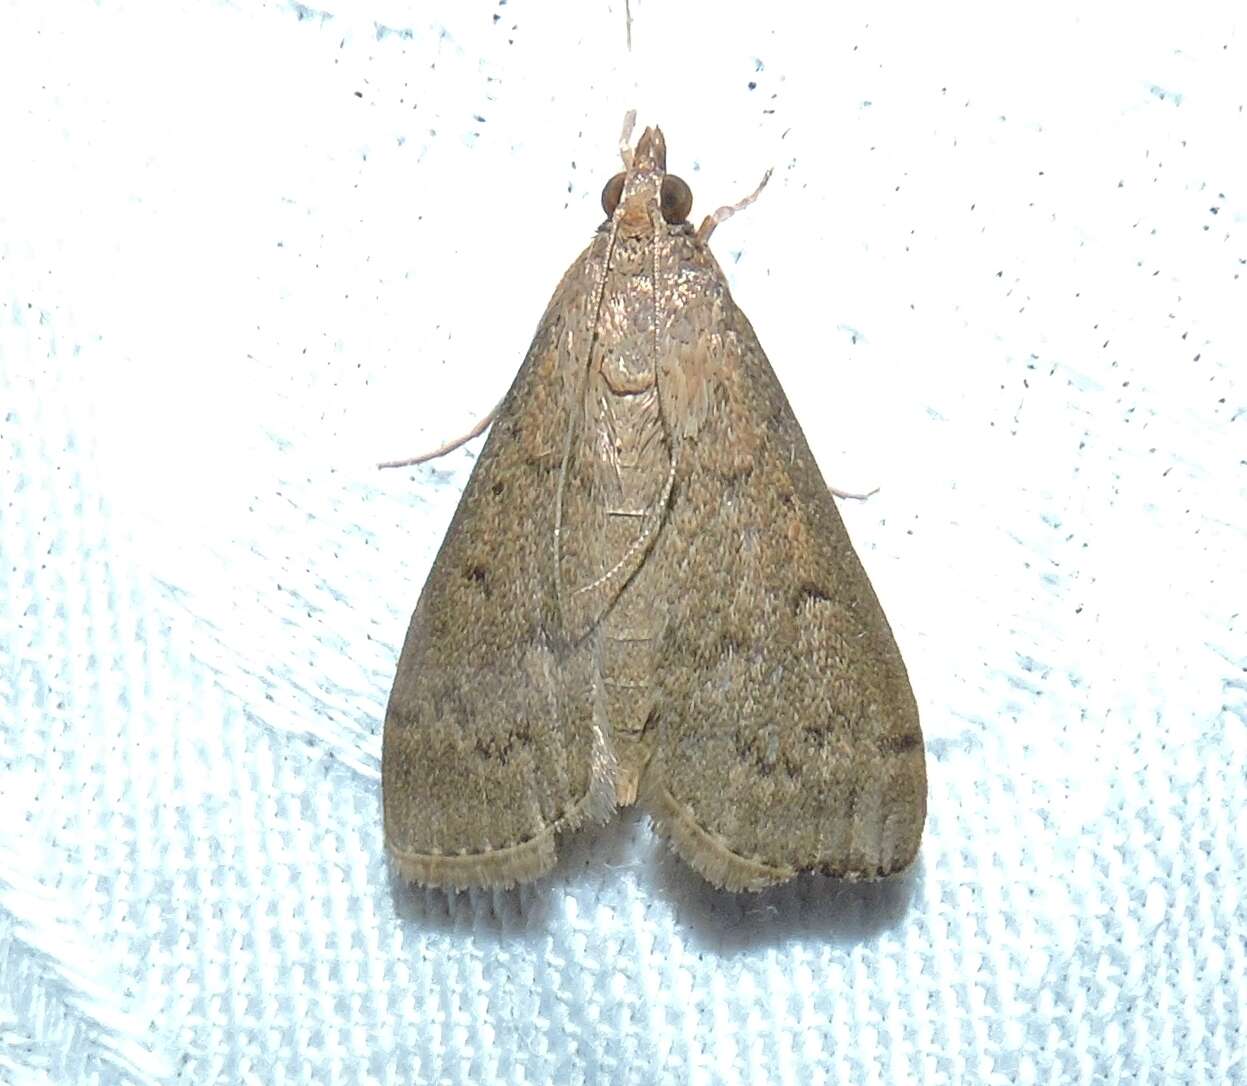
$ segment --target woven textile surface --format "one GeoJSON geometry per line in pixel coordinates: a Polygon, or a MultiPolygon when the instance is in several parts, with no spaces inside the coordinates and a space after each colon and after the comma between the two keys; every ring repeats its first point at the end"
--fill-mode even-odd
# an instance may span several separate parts
{"type": "Polygon", "coordinates": [[[1247,41],[1230,8],[938,6],[654,4],[532,3],[88,2],[5,4],[0,32],[0,1083],[1247,1083],[1247,41]],[[840,507],[908,664],[926,732],[930,812],[918,864],[902,878],[858,887],[810,878],[759,895],[717,893],[671,855],[636,813],[564,838],[553,874],[516,891],[449,894],[404,887],[386,865],[379,826],[381,720],[406,623],[481,443],[423,467],[378,473],[375,462],[433,448],[485,414],[509,384],[554,285],[601,219],[597,193],[618,166],[618,133],[627,108],[666,131],[670,165],[694,190],[695,217],[745,196],[774,167],[762,199],[718,230],[712,244],[833,484],[879,493],[840,507]]]}

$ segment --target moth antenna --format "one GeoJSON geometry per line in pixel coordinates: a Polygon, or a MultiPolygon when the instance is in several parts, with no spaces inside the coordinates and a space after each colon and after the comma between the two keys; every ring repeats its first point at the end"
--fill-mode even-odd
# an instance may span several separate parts
{"type": "Polygon", "coordinates": [[[626,170],[632,168],[633,150],[631,146],[631,138],[636,122],[636,109],[626,111],[619,141],[619,150],[626,170]]]}
{"type": "Polygon", "coordinates": [[[759,196],[771,177],[774,169],[768,169],[756,189],[748,196],[734,204],[721,207],[703,221],[697,232],[697,239],[704,244],[708,241],[715,228],[722,223],[754,202],[759,196]]]}

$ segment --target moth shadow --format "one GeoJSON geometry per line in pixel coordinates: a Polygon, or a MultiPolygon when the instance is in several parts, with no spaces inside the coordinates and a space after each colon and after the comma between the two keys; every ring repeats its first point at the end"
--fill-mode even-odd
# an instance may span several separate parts
{"type": "Polygon", "coordinates": [[[443,890],[410,885],[389,865],[391,894],[400,924],[410,936],[422,933],[458,934],[504,942],[547,941],[551,932],[565,922],[567,903],[637,894],[667,900],[676,921],[704,951],[729,955],[811,938],[848,947],[873,941],[884,932],[903,924],[920,881],[925,877],[922,857],[906,872],[881,881],[852,883],[820,876],[801,876],[786,884],[759,892],[732,892],[715,888],[679,859],[651,829],[648,819],[634,809],[623,811],[605,825],[585,825],[559,838],[559,859],[551,872],[535,882],[505,889],[443,890]]]}
{"type": "Polygon", "coordinates": [[[549,894],[545,890],[543,881],[504,889],[447,890],[410,884],[399,874],[392,864],[388,864],[389,882],[395,913],[405,933],[460,934],[466,936],[492,936],[500,940],[541,939],[551,914],[549,894]]]}
{"type": "Polygon", "coordinates": [[[758,892],[733,892],[713,887],[665,847],[652,866],[655,887],[675,905],[677,916],[704,950],[722,954],[750,951],[800,940],[815,939],[848,948],[875,940],[882,934],[903,924],[925,872],[921,856],[907,871],[883,880],[854,882],[814,875],[800,876],[790,882],[758,892]]]}

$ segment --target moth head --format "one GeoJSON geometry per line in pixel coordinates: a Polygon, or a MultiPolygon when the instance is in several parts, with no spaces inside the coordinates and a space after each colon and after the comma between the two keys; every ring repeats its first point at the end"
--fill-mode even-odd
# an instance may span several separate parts
{"type": "Polygon", "coordinates": [[[622,203],[623,207],[620,217],[624,226],[638,231],[650,224],[649,208],[656,205],[666,223],[676,225],[686,222],[692,205],[692,195],[688,185],[680,177],[666,173],[666,144],[661,130],[655,127],[645,129],[636,146],[627,170],[612,177],[602,191],[602,206],[608,217],[614,218],[622,203]]]}
{"type": "Polygon", "coordinates": [[[660,129],[656,127],[647,127],[642,134],[633,153],[631,168],[635,170],[653,170],[666,173],[666,148],[665,139],[660,129]]]}

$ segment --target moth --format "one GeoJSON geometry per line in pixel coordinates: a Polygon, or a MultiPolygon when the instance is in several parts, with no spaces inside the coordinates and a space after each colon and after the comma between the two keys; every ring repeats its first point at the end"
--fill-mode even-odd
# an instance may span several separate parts
{"type": "Polygon", "coordinates": [[[384,724],[382,777],[385,839],[403,877],[443,888],[504,887],[536,878],[553,868],[558,834],[638,803],[683,859],[718,888],[754,890],[812,871],[850,879],[883,877],[909,866],[919,846],[927,806],[924,753],[916,703],[893,634],[777,378],[706,243],[728,207],[692,228],[690,187],[666,170],[665,137],[650,127],[629,150],[630,123],[620,144],[625,166],[603,189],[606,219],[557,287],[517,376],[502,402],[418,602],[398,662],[384,724]]]}

